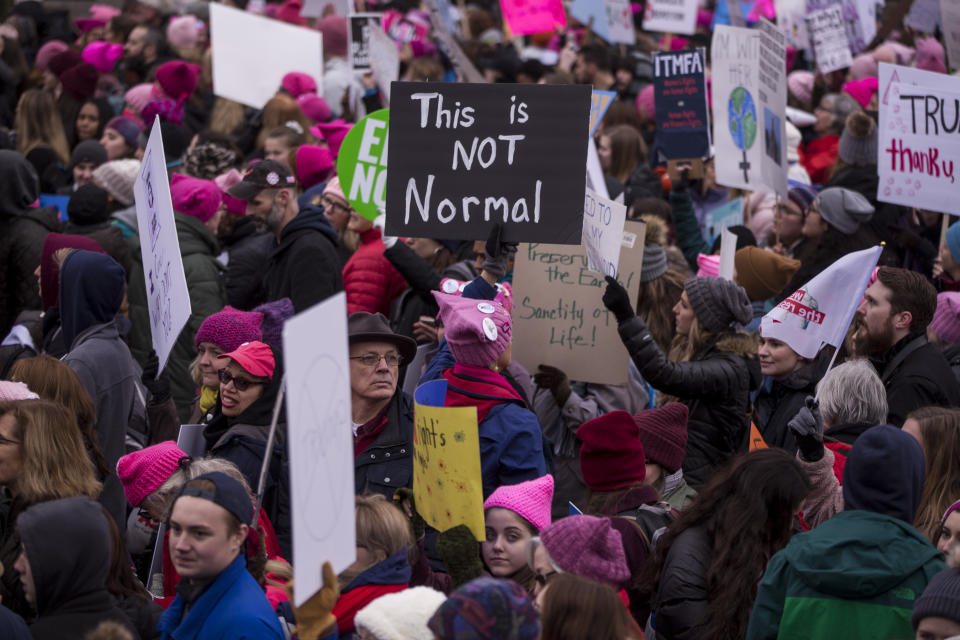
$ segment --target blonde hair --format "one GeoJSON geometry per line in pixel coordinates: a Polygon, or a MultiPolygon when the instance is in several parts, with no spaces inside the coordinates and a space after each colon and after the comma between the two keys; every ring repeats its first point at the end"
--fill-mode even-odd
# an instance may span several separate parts
{"type": "Polygon", "coordinates": [[[960,453],[960,409],[929,406],[918,409],[908,414],[907,419],[913,419],[918,423],[922,437],[922,444],[925,460],[925,480],[913,526],[936,545],[940,535],[942,515],[960,494],[960,472],[956,465],[957,457],[960,453]]]}
{"type": "Polygon", "coordinates": [[[355,498],[357,544],[365,548],[372,553],[382,552],[384,559],[410,548],[413,542],[412,533],[408,519],[382,495],[359,496],[355,498]]]}
{"type": "Polygon", "coordinates": [[[668,358],[675,362],[687,362],[692,360],[694,356],[703,350],[708,345],[716,340],[719,334],[710,332],[703,328],[696,315],[694,315],[687,335],[677,334],[674,338],[671,345],[668,358]]]}
{"type": "Polygon", "coordinates": [[[29,504],[63,498],[84,495],[94,500],[99,496],[102,486],[96,479],[93,466],[84,447],[75,418],[65,407],[47,400],[24,400],[0,403],[0,417],[11,415],[15,422],[13,437],[20,442],[21,472],[15,483],[16,492],[29,504]]]}
{"type": "Polygon", "coordinates": [[[296,122],[302,130],[303,142],[300,144],[316,144],[316,139],[308,132],[312,124],[302,111],[295,99],[287,95],[278,94],[268,100],[263,109],[261,128],[257,138],[256,149],[263,149],[265,141],[273,130],[286,125],[291,121],[296,122]]]}
{"type": "Polygon", "coordinates": [[[218,97],[215,102],[211,112],[209,127],[211,131],[231,136],[244,126],[246,122],[244,108],[242,104],[222,97],[218,97]]]}
{"type": "Polygon", "coordinates": [[[62,122],[58,113],[55,100],[50,92],[39,89],[29,89],[22,94],[17,106],[15,121],[17,140],[17,150],[25,156],[34,149],[43,146],[49,146],[64,164],[70,164],[70,153],[62,122]]]}

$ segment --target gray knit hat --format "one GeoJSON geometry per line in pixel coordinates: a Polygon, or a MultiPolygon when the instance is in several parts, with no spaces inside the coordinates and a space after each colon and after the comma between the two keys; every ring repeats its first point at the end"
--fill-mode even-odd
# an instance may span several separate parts
{"type": "Polygon", "coordinates": [[[735,321],[743,325],[749,324],[753,317],[752,307],[744,288],[726,279],[710,277],[693,277],[684,282],[684,287],[700,325],[707,331],[718,332],[728,328],[735,321]]]}
{"type": "Polygon", "coordinates": [[[916,630],[921,620],[931,617],[940,617],[956,622],[960,622],[960,572],[956,569],[947,569],[935,575],[930,581],[919,598],[915,602],[911,619],[914,630],[916,630]]]}
{"type": "Polygon", "coordinates": [[[861,223],[869,221],[873,216],[875,209],[865,197],[859,193],[842,187],[830,187],[822,191],[816,199],[820,216],[831,225],[842,233],[849,235],[855,233],[861,223]]]}
{"type": "Polygon", "coordinates": [[[648,282],[662,276],[667,270],[667,258],[665,249],[662,245],[654,243],[649,243],[644,246],[644,251],[642,259],[642,266],[640,278],[640,282],[648,282]]]}
{"type": "Polygon", "coordinates": [[[133,187],[140,169],[140,161],[133,159],[119,159],[102,164],[93,171],[93,180],[121,204],[128,207],[135,203],[134,191],[133,187]]]}
{"type": "Polygon", "coordinates": [[[878,161],[878,128],[873,120],[867,115],[860,111],[856,111],[848,117],[839,141],[838,154],[841,161],[850,165],[876,165],[878,161]]]}

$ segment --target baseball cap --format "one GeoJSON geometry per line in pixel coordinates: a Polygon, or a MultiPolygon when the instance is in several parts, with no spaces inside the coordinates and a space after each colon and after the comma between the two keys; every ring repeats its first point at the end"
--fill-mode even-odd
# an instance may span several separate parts
{"type": "Polygon", "coordinates": [[[244,172],[242,181],[229,188],[227,192],[230,196],[243,200],[248,201],[265,189],[274,189],[296,185],[296,180],[289,168],[279,162],[271,160],[263,160],[251,166],[244,172]]]}
{"type": "Polygon", "coordinates": [[[240,520],[244,524],[251,524],[253,515],[253,506],[247,492],[240,482],[221,472],[211,472],[198,476],[195,480],[203,479],[209,481],[215,485],[214,492],[197,487],[191,487],[189,482],[183,486],[177,497],[184,496],[196,497],[208,500],[222,507],[240,520]]]}
{"type": "Polygon", "coordinates": [[[272,378],[275,366],[274,354],[268,345],[259,341],[243,342],[238,348],[231,352],[219,355],[218,358],[231,358],[247,372],[252,375],[260,377],[272,378]]]}

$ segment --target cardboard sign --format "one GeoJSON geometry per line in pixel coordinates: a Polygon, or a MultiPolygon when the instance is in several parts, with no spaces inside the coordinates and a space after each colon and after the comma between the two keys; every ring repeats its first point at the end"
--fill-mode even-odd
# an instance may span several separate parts
{"type": "Polygon", "coordinates": [[[499,0],[505,22],[513,36],[519,36],[562,29],[566,27],[566,16],[562,0],[499,0]]]}
{"type": "Polygon", "coordinates": [[[435,380],[419,386],[414,397],[414,474],[413,487],[417,510],[428,524],[441,532],[465,523],[479,542],[485,539],[485,527],[477,413],[476,407],[444,407],[447,380],[435,380]]]}
{"type": "Polygon", "coordinates": [[[636,42],[636,35],[634,27],[631,6],[628,0],[575,0],[570,8],[570,15],[585,24],[591,24],[594,32],[609,43],[620,43],[633,46],[636,42]]]}
{"type": "MultiPolygon", "coordinates": [[[[590,270],[584,246],[532,244],[521,244],[515,261],[514,278],[515,304],[513,310],[513,358],[532,371],[542,364],[558,367],[580,381],[614,385],[627,383],[629,356],[618,335],[616,318],[603,305],[601,300],[606,284],[602,276],[590,270]]],[[[630,294],[632,303],[636,305],[643,255],[645,223],[628,220],[625,224],[617,278],[630,294]]]]}
{"type": "Polygon", "coordinates": [[[370,114],[360,120],[350,131],[344,139],[337,160],[337,170],[346,199],[357,212],[369,220],[374,220],[386,206],[387,160],[389,109],[381,109],[370,114]]]}
{"type": "Polygon", "coordinates": [[[349,16],[348,23],[349,44],[348,48],[349,58],[352,68],[356,71],[365,71],[371,69],[371,32],[375,27],[380,29],[381,19],[381,13],[359,13],[349,16]]]}
{"type": "Polygon", "coordinates": [[[323,64],[322,35],[319,31],[252,14],[217,3],[210,3],[212,65],[214,90],[216,95],[259,109],[277,92],[285,73],[296,71],[308,74],[322,87],[323,64]]]}
{"type": "Polygon", "coordinates": [[[612,201],[588,189],[585,194],[584,211],[584,222],[582,236],[590,269],[605,276],[616,277],[623,237],[623,232],[626,215],[626,208],[623,204],[612,201]]]}
{"type": "Polygon", "coordinates": [[[591,102],[589,126],[589,133],[592,138],[610,105],[618,94],[614,91],[593,90],[591,96],[591,102]]]}
{"type": "Polygon", "coordinates": [[[691,50],[654,53],[654,96],[656,108],[657,146],[668,159],[681,158],[701,158],[709,155],[710,145],[710,130],[707,103],[705,52],[702,48],[691,50]]]}
{"type": "Polygon", "coordinates": [[[473,240],[487,237],[493,224],[501,222],[508,241],[543,241],[574,244],[580,243],[590,100],[590,86],[425,83],[399,82],[392,84],[389,153],[392,165],[387,186],[387,219],[385,232],[389,235],[473,240]]]}
{"type": "Polygon", "coordinates": [[[687,35],[695,34],[697,11],[700,3],[696,0],[647,0],[642,26],[645,31],[649,31],[687,35]]]}
{"type": "Polygon", "coordinates": [[[948,68],[952,69],[956,69],[960,68],[960,3],[950,0],[941,0],[941,9],[943,33],[943,38],[947,54],[948,68]]]}
{"type": "Polygon", "coordinates": [[[283,327],[283,338],[286,381],[287,442],[289,459],[294,576],[296,584],[294,605],[299,606],[322,587],[322,564],[328,560],[338,574],[356,560],[356,541],[354,499],[354,458],[347,331],[346,295],[341,292],[289,319],[283,327]]]}
{"type": "Polygon", "coordinates": [[[389,104],[391,84],[399,79],[399,52],[395,43],[382,29],[379,25],[371,23],[369,29],[369,43],[370,65],[379,89],[387,104],[389,104]]]}
{"type": "Polygon", "coordinates": [[[134,190],[138,230],[140,240],[153,348],[159,360],[159,371],[163,370],[171,350],[191,314],[191,303],[183,267],[166,168],[159,117],[155,117],[139,172],[134,184],[134,190]]]}
{"type": "Polygon", "coordinates": [[[825,73],[849,67],[852,62],[852,57],[841,8],[838,4],[827,8],[811,12],[807,17],[808,27],[810,31],[818,69],[825,73]]]}
{"type": "Polygon", "coordinates": [[[960,176],[960,126],[957,116],[957,105],[960,98],[960,80],[946,75],[882,64],[881,78],[880,121],[878,144],[879,201],[958,215],[960,211],[957,186],[960,176]],[[907,82],[893,81],[892,76],[904,78],[907,82]]]}
{"type": "Polygon", "coordinates": [[[765,184],[784,199],[788,198],[788,167],[785,124],[787,119],[785,114],[787,98],[786,69],[786,38],[783,32],[769,21],[761,18],[759,22],[760,40],[760,52],[758,82],[758,97],[762,108],[763,140],[764,146],[762,171],[765,184]]]}

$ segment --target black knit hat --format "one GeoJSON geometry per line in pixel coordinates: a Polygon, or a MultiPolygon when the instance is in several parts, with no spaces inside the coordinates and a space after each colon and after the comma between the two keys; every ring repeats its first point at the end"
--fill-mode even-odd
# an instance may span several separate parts
{"type": "Polygon", "coordinates": [[[683,285],[696,317],[704,329],[711,332],[718,332],[728,328],[735,321],[743,325],[749,323],[753,317],[752,306],[745,290],[731,281],[723,278],[705,277],[696,277],[688,279],[683,285]]]}
{"type": "Polygon", "coordinates": [[[921,620],[931,617],[941,617],[960,624],[960,570],[954,569],[948,569],[939,573],[932,578],[921,595],[915,602],[911,619],[914,631],[916,630],[921,620]]]}

